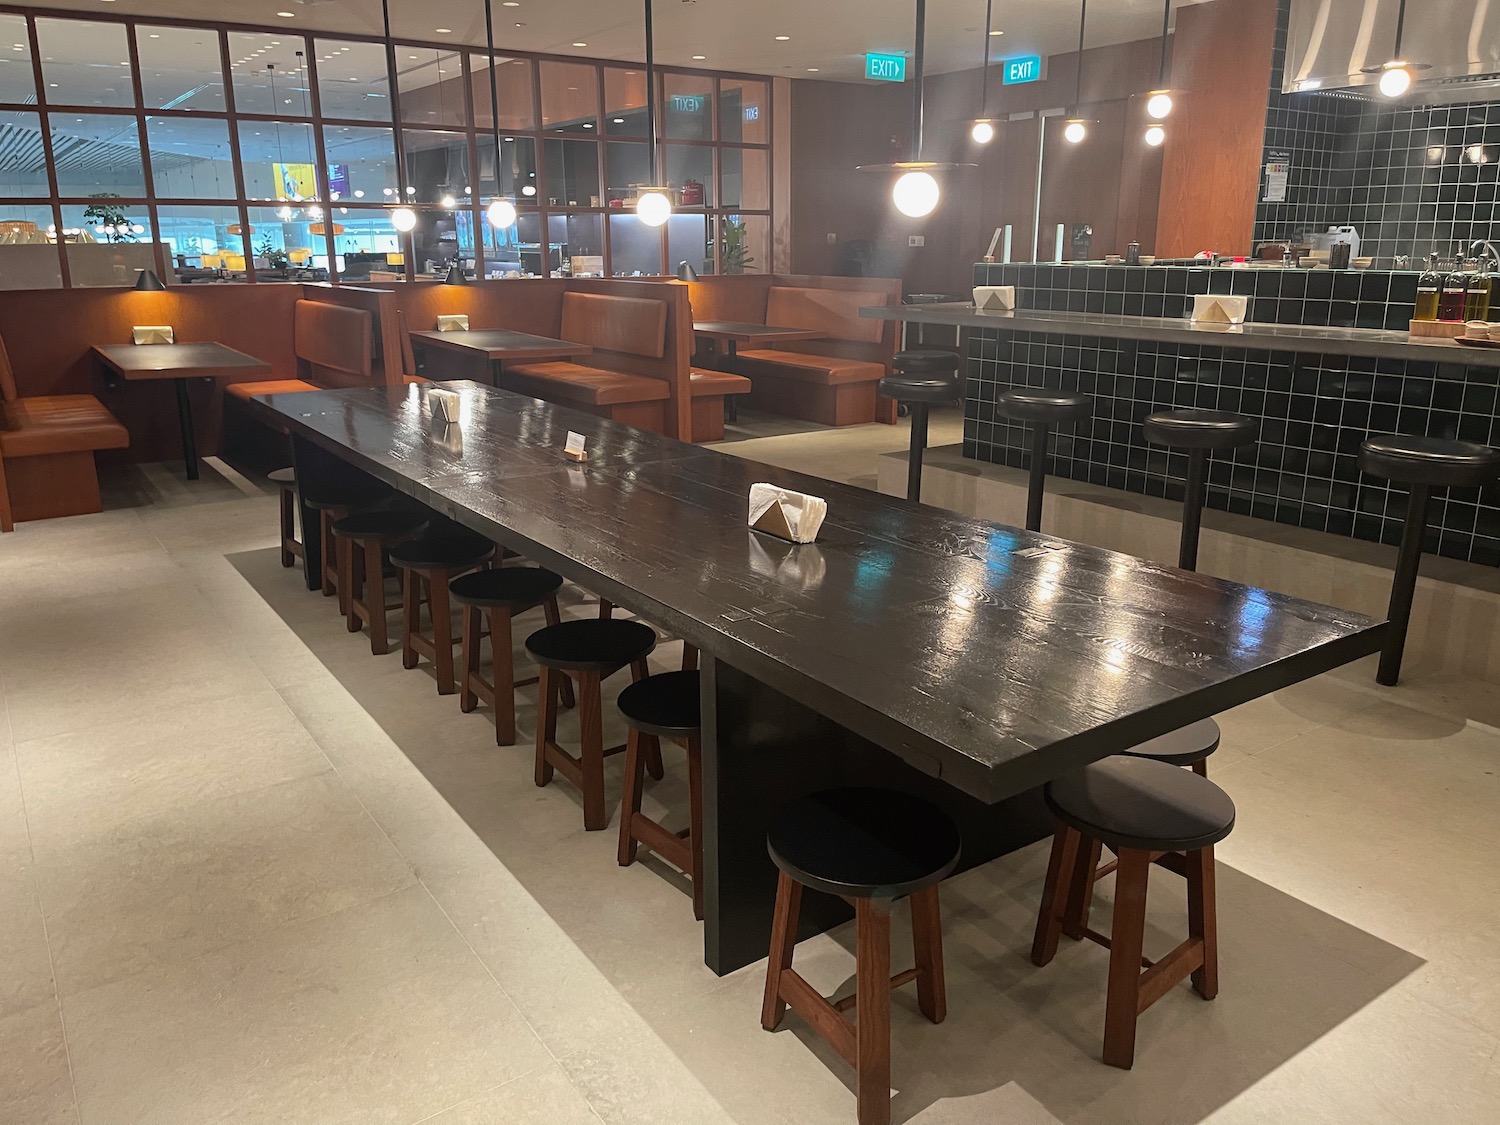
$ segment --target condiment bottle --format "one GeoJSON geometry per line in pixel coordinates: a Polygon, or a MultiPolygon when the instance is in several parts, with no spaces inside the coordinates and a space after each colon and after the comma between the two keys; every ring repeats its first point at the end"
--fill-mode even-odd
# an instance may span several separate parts
{"type": "Polygon", "coordinates": [[[1426,261],[1426,268],[1418,280],[1414,315],[1413,319],[1421,321],[1436,321],[1438,317],[1439,302],[1444,280],[1438,270],[1436,257],[1430,255],[1426,261]]]}
{"type": "Polygon", "coordinates": [[[1461,255],[1456,261],[1454,269],[1446,276],[1439,302],[1438,318],[1440,321],[1461,322],[1465,319],[1465,310],[1467,299],[1468,278],[1464,266],[1464,260],[1461,255]]]}
{"type": "Polygon", "coordinates": [[[1488,320],[1492,293],[1492,280],[1489,273],[1489,259],[1482,259],[1477,270],[1469,274],[1468,279],[1465,314],[1465,320],[1488,320]]]}

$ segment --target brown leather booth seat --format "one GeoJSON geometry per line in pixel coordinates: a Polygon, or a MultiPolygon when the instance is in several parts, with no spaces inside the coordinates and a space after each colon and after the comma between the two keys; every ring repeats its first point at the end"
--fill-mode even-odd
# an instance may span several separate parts
{"type": "Polygon", "coordinates": [[[226,387],[226,393],[241,400],[257,395],[311,391],[326,388],[364,385],[373,381],[375,318],[369,311],[304,299],[295,303],[293,337],[295,355],[311,376],[311,380],[290,379],[235,383],[226,387]]]}
{"type": "Polygon", "coordinates": [[[692,397],[692,428],[695,441],[715,441],[724,438],[724,400],[727,395],[748,395],[752,388],[751,381],[744,376],[728,372],[694,367],[690,373],[690,389],[692,397]]]}

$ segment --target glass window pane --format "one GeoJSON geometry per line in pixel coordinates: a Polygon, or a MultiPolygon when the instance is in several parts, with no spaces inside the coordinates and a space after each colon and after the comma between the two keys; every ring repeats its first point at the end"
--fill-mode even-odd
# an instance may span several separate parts
{"type": "Polygon", "coordinates": [[[396,274],[404,277],[404,265],[401,261],[402,239],[390,221],[390,212],[383,208],[351,208],[341,209],[335,220],[335,245],[340,276],[344,281],[369,282],[372,274],[396,274]]]}
{"type": "Polygon", "coordinates": [[[720,79],[719,139],[723,142],[769,143],[770,98],[768,84],[758,79],[720,79]]]}
{"type": "Polygon", "coordinates": [[[80,197],[105,193],[129,197],[142,197],[145,193],[144,176],[137,117],[125,115],[80,115],[53,112],[48,116],[60,193],[64,197],[80,197]]]}
{"type": "Polygon", "coordinates": [[[121,24],[38,18],[36,25],[48,103],[86,106],[131,107],[135,101],[125,27],[121,24]]]}
{"type": "Polygon", "coordinates": [[[698,208],[714,205],[714,150],[710,147],[668,146],[665,151],[666,182],[675,190],[674,203],[681,208],[698,208]]]}
{"type": "Polygon", "coordinates": [[[590,132],[596,127],[598,99],[597,73],[593,65],[541,61],[540,68],[542,99],[542,125],[545,130],[564,132],[590,132]]]}
{"type": "Polygon", "coordinates": [[[63,206],[64,239],[72,287],[130,286],[135,283],[139,269],[157,269],[150,234],[148,214],[143,205],[124,205],[104,199],[88,205],[63,206]]]}
{"type": "Polygon", "coordinates": [[[58,288],[62,285],[59,257],[54,238],[55,233],[53,213],[50,206],[36,205],[0,204],[0,289],[58,288]]]}
{"type": "Polygon", "coordinates": [[[39,116],[34,113],[0,112],[0,136],[3,140],[4,150],[0,158],[0,196],[9,197],[46,196],[50,195],[39,116]]]}
{"type": "Polygon", "coordinates": [[[302,281],[319,279],[314,271],[327,269],[326,242],[323,234],[314,232],[313,226],[327,221],[322,206],[312,204],[304,206],[283,205],[275,208],[249,208],[251,250],[258,281],[302,281]]]}
{"type": "Polygon", "coordinates": [[[347,43],[320,39],[315,41],[321,114],[325,118],[391,121],[386,51],[383,45],[374,43],[347,43]]]}
{"type": "Polygon", "coordinates": [[[228,37],[235,105],[237,113],[275,115],[287,117],[307,117],[310,111],[305,40],[297,35],[273,33],[231,32],[228,37]]]}
{"type": "Polygon", "coordinates": [[[714,273],[714,257],[712,239],[712,217],[702,214],[677,212],[670,217],[667,224],[668,250],[668,271],[674,274],[681,262],[688,262],[699,273],[714,273]]]}
{"type": "Polygon", "coordinates": [[[468,166],[468,142],[466,134],[418,130],[404,130],[402,135],[405,152],[408,200],[417,203],[441,203],[449,206],[466,201],[472,186],[468,166]]]}
{"type": "Polygon", "coordinates": [[[0,103],[33,104],[36,94],[26,19],[18,15],[0,14],[0,103]]]}
{"type": "Polygon", "coordinates": [[[549,139],[544,140],[545,182],[549,205],[558,206],[600,207],[598,167],[598,146],[592,141],[549,139]]]}
{"type": "Polygon", "coordinates": [[[159,198],[237,199],[227,120],[211,118],[157,118],[147,119],[147,137],[150,154],[155,194],[159,198]]]}
{"type": "Polygon", "coordinates": [[[770,251],[770,221],[768,216],[747,215],[743,216],[727,216],[721,220],[721,244],[720,248],[722,272],[728,274],[751,272],[764,272],[769,269],[770,251]]]}
{"type": "MultiPolygon", "coordinates": [[[[528,130],[535,127],[535,103],[530,60],[497,58],[494,70],[495,96],[499,106],[499,126],[501,130],[528,130]]],[[[486,56],[470,55],[471,85],[475,123],[480,129],[492,129],[491,74],[486,56]]]]}
{"type": "Polygon", "coordinates": [[[442,278],[452,261],[459,260],[467,271],[473,272],[475,253],[475,229],[473,212],[466,208],[447,209],[446,208],[416,208],[417,225],[411,236],[414,245],[416,274],[419,279],[442,278]]]}
{"type": "Polygon", "coordinates": [[[496,227],[488,222],[482,222],[480,228],[484,246],[485,274],[487,278],[500,278],[508,275],[519,276],[521,268],[519,247],[521,227],[529,220],[533,232],[538,229],[536,213],[521,212],[517,222],[505,227],[496,227]]]}
{"type": "Polygon", "coordinates": [[[246,252],[238,209],[230,206],[212,207],[164,206],[159,209],[158,220],[161,239],[167,246],[168,257],[176,282],[180,284],[201,284],[230,280],[244,280],[243,265],[237,273],[229,267],[242,261],[246,252]]]}
{"type": "Polygon", "coordinates": [[[613,142],[606,144],[606,167],[609,207],[633,205],[639,186],[653,186],[653,176],[650,168],[649,149],[646,143],[613,142]]]}
{"type": "Polygon", "coordinates": [[[464,125],[467,120],[465,96],[462,73],[462,56],[451,51],[396,45],[397,67],[402,119],[407,123],[431,126],[464,125]]]}
{"type": "Polygon", "coordinates": [[[316,156],[312,127],[304,123],[243,121],[239,123],[239,140],[247,196],[250,200],[293,201],[321,198],[321,186],[316,174],[316,156]]]}
{"type": "MultiPolygon", "coordinates": [[[[513,201],[535,194],[536,175],[534,142],[531,138],[502,137],[500,148],[500,174],[498,194],[513,201]]],[[[497,193],[494,144],[492,137],[482,136],[477,137],[481,195],[491,196],[497,193]]]]}
{"type": "Polygon", "coordinates": [[[722,185],[720,205],[726,207],[737,207],[749,210],[770,210],[769,181],[769,151],[764,149],[742,149],[726,147],[719,149],[722,185]]]}
{"type": "Polygon", "coordinates": [[[328,187],[328,199],[333,202],[366,199],[374,201],[394,195],[398,182],[393,131],[388,127],[366,127],[329,125],[324,127],[324,144],[329,167],[323,181],[328,187]]]}
{"type": "Polygon", "coordinates": [[[657,275],[662,274],[660,228],[648,227],[632,212],[623,214],[613,212],[610,216],[610,270],[616,276],[657,275]]]}
{"type": "Polygon", "coordinates": [[[219,38],[214,30],[143,26],[137,28],[137,45],[144,107],[189,110],[223,111],[226,107],[219,38]]]}
{"type": "Polygon", "coordinates": [[[610,136],[633,137],[649,137],[649,131],[645,79],[642,71],[606,68],[604,72],[605,80],[605,133],[610,136]]]}
{"type": "Polygon", "coordinates": [[[604,215],[583,213],[577,214],[549,216],[549,225],[555,237],[563,243],[560,273],[564,276],[605,276],[603,225],[604,215]]]}
{"type": "Polygon", "coordinates": [[[524,277],[532,277],[541,276],[542,259],[541,244],[541,217],[536,211],[522,211],[516,228],[517,238],[516,243],[520,274],[524,277]]]}
{"type": "Polygon", "coordinates": [[[665,137],[669,139],[713,140],[712,78],[671,74],[666,74],[663,79],[664,91],[662,109],[665,137]]]}

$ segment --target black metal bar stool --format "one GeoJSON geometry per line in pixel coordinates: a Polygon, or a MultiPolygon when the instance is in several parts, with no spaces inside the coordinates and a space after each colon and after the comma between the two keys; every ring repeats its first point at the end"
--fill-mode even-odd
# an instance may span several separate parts
{"type": "Polygon", "coordinates": [[[277,486],[279,494],[280,560],[283,568],[291,568],[304,554],[302,543],[297,537],[296,514],[297,507],[295,473],[293,467],[284,467],[268,474],[268,479],[277,486]]]}
{"type": "MultiPolygon", "coordinates": [[[[453,600],[462,606],[462,664],[459,680],[461,710],[468,714],[482,701],[493,707],[497,745],[511,745],[516,741],[514,688],[538,682],[538,678],[515,679],[512,624],[515,616],[542,605],[548,626],[558,624],[560,620],[556,594],[564,581],[559,575],[538,567],[501,567],[468,573],[453,579],[447,587],[453,600]],[[481,643],[486,634],[490,637],[494,679],[486,681],[480,671],[481,643]]],[[[574,705],[571,681],[564,676],[560,685],[563,705],[570,708],[574,705]]]]}
{"type": "Polygon", "coordinates": [[[700,676],[697,670],[683,670],[648,676],[624,689],[616,702],[628,725],[618,860],[621,867],[633,864],[641,843],[688,875],[692,883],[694,917],[703,918],[703,819],[700,741],[700,676]],[[661,737],[681,743],[687,751],[689,796],[689,828],[675,834],[641,812],[646,763],[653,750],[659,758],[661,737]]]}
{"type": "Polygon", "coordinates": [[[1000,394],[996,401],[997,412],[1008,418],[1029,422],[1032,427],[1032,441],[1026,523],[1027,530],[1040,532],[1044,490],[1048,459],[1047,444],[1052,428],[1062,423],[1088,418],[1092,412],[1092,401],[1081,393],[1035,388],[1013,388],[1000,394]]]}
{"type": "Polygon", "coordinates": [[[938,884],[954,870],[960,857],[960,834],[950,818],[930,802],[905,793],[870,788],[847,788],[819,792],[795,801],[778,813],[768,833],[768,851],[779,872],[762,1017],[763,1028],[774,1031],[789,1005],[855,1069],[859,1125],[888,1125],[890,1118],[890,990],[916,980],[920,1011],[933,1023],[943,1022],[946,1006],[938,884]],[[856,990],[853,996],[833,1004],[791,968],[803,887],[846,898],[856,911],[856,990]],[[890,975],[890,909],[896,899],[910,896],[915,968],[890,975]],[[843,1013],[857,1004],[857,1019],[851,1022],[843,1013]]]}
{"type": "Polygon", "coordinates": [[[1054,841],[1032,949],[1032,962],[1043,967],[1054,957],[1063,931],[1089,939],[1111,950],[1102,1060],[1128,1070],[1134,1062],[1137,1016],[1190,975],[1196,992],[1208,1001],[1218,993],[1216,902],[1213,845],[1228,836],[1234,826],[1235,808],[1227,794],[1211,781],[1165,762],[1121,755],[1097,762],[1045,786],[1045,802],[1060,823],[1054,841]],[[1153,863],[1186,877],[1189,937],[1159,961],[1149,962],[1142,958],[1148,875],[1153,863]],[[1109,936],[1088,928],[1079,908],[1095,879],[1094,842],[1110,848],[1118,857],[1113,921],[1109,936]]]}
{"type": "MultiPolygon", "coordinates": [[[[628,665],[636,682],[648,676],[647,658],[656,646],[656,633],[651,627],[638,621],[607,619],[582,619],[552,625],[531,634],[526,641],[527,650],[540,666],[536,743],[535,782],[538,787],[548,785],[557,769],[583,792],[585,829],[592,831],[608,827],[604,793],[604,757],[625,750],[625,745],[603,747],[601,681],[628,665]],[[576,677],[580,726],[580,754],[576,758],[557,743],[558,702],[562,680],[576,677]]],[[[659,755],[649,764],[653,778],[663,776],[659,755]]]]}
{"type": "Polygon", "coordinates": [[[340,616],[347,614],[345,591],[339,587],[338,550],[332,530],[334,524],[352,514],[382,502],[392,495],[391,490],[371,479],[368,483],[331,485],[323,484],[301,484],[302,500],[306,508],[319,513],[318,539],[320,548],[320,582],[322,594],[326,597],[337,595],[340,616]]]}
{"type": "Polygon", "coordinates": [[[1390,687],[1398,682],[1420,563],[1432,490],[1453,487],[1481,487],[1500,478],[1500,450],[1473,443],[1404,434],[1371,437],[1362,442],[1358,465],[1362,471],[1409,487],[1409,498],[1388,610],[1390,626],[1381,654],[1376,682],[1390,687]]]}
{"type": "Polygon", "coordinates": [[[1159,411],[1148,415],[1144,421],[1145,438],[1150,443],[1189,450],[1189,457],[1178,565],[1181,569],[1196,570],[1202,510],[1206,492],[1208,459],[1211,451],[1230,449],[1254,443],[1258,434],[1258,423],[1255,418],[1237,413],[1190,408],[1159,411]]]}
{"type": "Polygon", "coordinates": [[[401,572],[402,598],[402,651],[404,668],[415,669],[421,656],[426,656],[434,665],[438,694],[445,695],[456,691],[453,651],[456,642],[452,626],[449,585],[454,578],[489,563],[499,549],[495,543],[461,526],[446,522],[390,550],[390,561],[401,572]],[[432,631],[430,636],[421,630],[421,609],[424,601],[428,608],[432,631]]]}
{"type": "Polygon", "coordinates": [[[359,632],[363,623],[369,628],[372,655],[385,655],[388,651],[387,611],[401,606],[388,604],[385,597],[385,556],[390,548],[419,536],[428,527],[428,517],[421,512],[404,509],[380,509],[352,513],[332,525],[332,533],[338,552],[339,591],[345,610],[349,633],[359,632]]]}
{"type": "Polygon", "coordinates": [[[928,416],[930,405],[955,401],[963,396],[958,374],[962,360],[956,353],[941,351],[902,351],[892,357],[892,374],[880,380],[879,393],[908,407],[911,422],[907,498],[913,501],[920,500],[923,455],[927,444],[928,416]]]}

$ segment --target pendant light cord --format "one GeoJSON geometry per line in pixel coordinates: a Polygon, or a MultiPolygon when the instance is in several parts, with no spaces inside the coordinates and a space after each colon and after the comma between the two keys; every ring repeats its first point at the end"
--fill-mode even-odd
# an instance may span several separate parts
{"type": "Polygon", "coordinates": [[[926,0],[916,0],[916,19],[914,53],[914,81],[912,139],[912,161],[920,161],[923,136],[923,76],[925,49],[925,28],[926,0]]]}
{"type": "Polygon", "coordinates": [[[1080,112],[1081,96],[1081,81],[1083,69],[1083,56],[1085,35],[1087,0],[1081,0],[1080,9],[1080,21],[1076,68],[1075,73],[1075,98],[1073,109],[1075,116],[1080,112]]]}
{"type": "Polygon", "coordinates": [[[990,36],[991,26],[992,6],[993,0],[986,0],[986,9],[984,33],[982,44],[981,71],[981,99],[979,117],[983,118],[986,114],[989,58],[988,40],[990,36]]]}
{"type": "Polygon", "coordinates": [[[1401,0],[1398,6],[1394,50],[1394,59],[1400,60],[1404,28],[1404,17],[1406,6],[1406,0],[1401,0]]]}
{"type": "MultiPolygon", "coordinates": [[[[399,130],[400,123],[398,115],[399,100],[397,90],[397,73],[395,47],[391,28],[389,0],[382,0],[384,40],[387,62],[388,100],[391,106],[393,126],[399,130]]],[[[398,185],[398,206],[407,206],[407,188],[405,161],[398,145],[396,165],[398,185]]]]}
{"type": "Polygon", "coordinates": [[[650,173],[652,183],[656,184],[659,179],[657,160],[657,118],[654,69],[654,32],[652,0],[644,0],[644,6],[646,71],[650,173]]]}
{"type": "Polygon", "coordinates": [[[494,156],[495,195],[498,199],[501,194],[501,171],[502,155],[499,126],[497,81],[495,72],[496,66],[492,4],[492,0],[485,0],[486,32],[486,40],[489,57],[490,101],[491,99],[494,156]]]}
{"type": "Polygon", "coordinates": [[[1171,0],[1165,0],[1162,30],[1159,48],[1159,65],[1158,88],[1166,87],[1166,48],[1169,34],[1171,7],[1171,0]]]}

